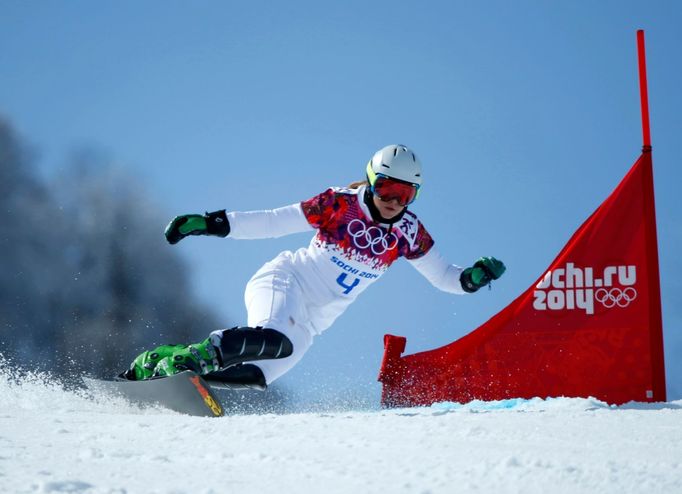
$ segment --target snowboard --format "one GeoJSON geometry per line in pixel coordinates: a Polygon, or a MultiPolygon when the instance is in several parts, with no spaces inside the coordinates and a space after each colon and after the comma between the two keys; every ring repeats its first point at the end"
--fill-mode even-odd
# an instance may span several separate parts
{"type": "Polygon", "coordinates": [[[132,402],[143,405],[158,405],[188,415],[206,417],[219,417],[224,415],[224,410],[219,400],[204,379],[193,371],[184,371],[171,376],[152,378],[147,380],[137,381],[131,381],[119,376],[111,380],[103,380],[88,378],[82,378],[89,389],[112,395],[120,396],[132,402]]]}

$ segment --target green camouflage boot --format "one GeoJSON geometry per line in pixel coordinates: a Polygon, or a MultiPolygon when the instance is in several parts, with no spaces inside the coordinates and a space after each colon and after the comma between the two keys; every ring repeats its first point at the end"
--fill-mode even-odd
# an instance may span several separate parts
{"type": "Polygon", "coordinates": [[[125,375],[128,379],[140,380],[176,374],[185,370],[191,370],[201,375],[220,369],[221,365],[215,347],[211,343],[209,337],[199,343],[187,345],[162,345],[150,351],[146,351],[135,358],[125,375]]]}

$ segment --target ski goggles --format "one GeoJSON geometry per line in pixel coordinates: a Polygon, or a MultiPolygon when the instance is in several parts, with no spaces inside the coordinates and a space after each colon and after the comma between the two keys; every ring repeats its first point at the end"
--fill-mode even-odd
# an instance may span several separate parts
{"type": "Polygon", "coordinates": [[[417,184],[403,181],[380,174],[376,174],[374,181],[370,185],[370,191],[384,201],[388,202],[395,199],[401,206],[406,206],[410,204],[417,198],[420,186],[417,184]]]}

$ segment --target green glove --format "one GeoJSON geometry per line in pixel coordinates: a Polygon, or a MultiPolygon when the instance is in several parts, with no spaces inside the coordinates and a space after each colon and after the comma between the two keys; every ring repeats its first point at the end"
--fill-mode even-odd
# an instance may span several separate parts
{"type": "Polygon", "coordinates": [[[487,285],[493,280],[498,279],[506,270],[504,263],[492,257],[482,257],[475,262],[473,267],[466,268],[460,276],[460,280],[463,290],[467,292],[472,293],[487,285]]]}
{"type": "Polygon", "coordinates": [[[175,244],[187,236],[192,235],[209,235],[225,237],[229,234],[230,230],[229,222],[224,209],[210,213],[205,213],[205,215],[192,214],[177,216],[169,223],[165,230],[165,234],[167,241],[171,244],[175,244]]]}

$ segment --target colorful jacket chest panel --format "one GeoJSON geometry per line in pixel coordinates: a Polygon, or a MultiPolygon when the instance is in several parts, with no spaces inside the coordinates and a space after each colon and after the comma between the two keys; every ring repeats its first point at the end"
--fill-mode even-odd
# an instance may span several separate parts
{"type": "Polygon", "coordinates": [[[315,241],[317,247],[333,253],[346,260],[356,262],[376,271],[383,272],[398,258],[402,256],[408,259],[415,259],[425,255],[434,243],[431,237],[413,212],[406,211],[402,218],[390,228],[376,222],[364,212],[360,202],[363,188],[357,190],[338,188],[332,188],[300,204],[309,223],[318,230],[315,241]]]}

